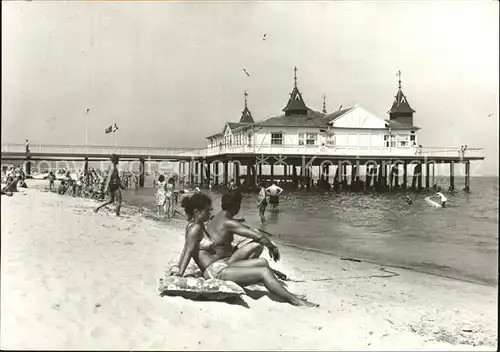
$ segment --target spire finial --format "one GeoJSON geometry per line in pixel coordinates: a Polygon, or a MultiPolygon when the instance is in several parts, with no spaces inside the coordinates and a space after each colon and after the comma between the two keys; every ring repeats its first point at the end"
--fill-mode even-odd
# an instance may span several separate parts
{"type": "Polygon", "coordinates": [[[294,86],[297,87],[297,68],[298,67],[294,66],[294,86]]]}
{"type": "Polygon", "coordinates": [[[247,107],[247,98],[248,94],[246,90],[244,92],[245,106],[246,109],[247,107]]]}
{"type": "Polygon", "coordinates": [[[323,98],[323,108],[322,112],[325,113],[327,113],[326,108],[326,96],[324,93],[323,98]]]}
{"type": "Polygon", "coordinates": [[[401,86],[401,72],[402,71],[398,70],[397,75],[399,79],[398,82],[398,87],[399,89],[403,88],[401,86]]]}

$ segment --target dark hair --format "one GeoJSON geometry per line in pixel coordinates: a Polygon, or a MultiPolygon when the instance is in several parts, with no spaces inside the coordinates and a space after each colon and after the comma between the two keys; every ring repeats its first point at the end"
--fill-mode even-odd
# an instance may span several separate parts
{"type": "Polygon", "coordinates": [[[158,177],[158,181],[161,182],[163,182],[165,179],[164,175],[162,174],[158,177]]]}
{"type": "Polygon", "coordinates": [[[226,211],[230,211],[234,213],[234,214],[238,213],[239,209],[241,205],[242,196],[240,192],[236,190],[233,190],[223,195],[221,205],[222,210],[226,211]]]}
{"type": "Polygon", "coordinates": [[[189,197],[182,198],[181,206],[190,219],[194,216],[194,210],[201,210],[212,204],[212,201],[210,197],[202,193],[196,193],[189,197]]]}
{"type": "Polygon", "coordinates": [[[119,160],[119,159],[118,155],[114,154],[112,154],[110,158],[110,159],[113,164],[117,164],[119,160]]]}

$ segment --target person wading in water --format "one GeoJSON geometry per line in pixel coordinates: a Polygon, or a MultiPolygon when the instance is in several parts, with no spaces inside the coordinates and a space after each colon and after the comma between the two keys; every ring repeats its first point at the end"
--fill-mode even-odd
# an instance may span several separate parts
{"type": "Polygon", "coordinates": [[[107,205],[112,204],[116,200],[116,216],[120,216],[120,212],[122,200],[121,189],[121,183],[117,166],[119,159],[116,154],[112,154],[110,159],[112,163],[108,171],[108,176],[107,183],[105,187],[105,192],[109,191],[110,195],[110,199],[94,209],[95,214],[102,208],[107,205]]]}
{"type": "Polygon", "coordinates": [[[271,205],[271,209],[274,213],[278,210],[279,200],[279,196],[283,191],[283,189],[278,186],[273,182],[271,186],[269,186],[266,190],[266,192],[269,196],[269,204],[271,205]]]}

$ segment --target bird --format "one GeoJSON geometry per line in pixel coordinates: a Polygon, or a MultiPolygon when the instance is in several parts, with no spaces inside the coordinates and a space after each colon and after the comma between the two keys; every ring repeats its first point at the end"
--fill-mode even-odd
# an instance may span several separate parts
{"type": "Polygon", "coordinates": [[[262,40],[266,40],[267,33],[264,33],[262,40]]]}
{"type": "Polygon", "coordinates": [[[487,116],[489,117],[493,116],[493,113],[491,113],[487,116]]]}
{"type": "Polygon", "coordinates": [[[247,70],[243,68],[244,73],[248,76],[250,76],[250,75],[247,71],[247,70]]]}

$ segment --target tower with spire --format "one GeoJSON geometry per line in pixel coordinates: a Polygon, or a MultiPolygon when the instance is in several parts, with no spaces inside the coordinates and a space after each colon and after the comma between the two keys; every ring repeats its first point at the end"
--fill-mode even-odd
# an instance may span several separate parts
{"type": "Polygon", "coordinates": [[[326,114],[327,113],[326,106],[326,95],[323,95],[323,106],[322,113],[326,114]]]}
{"type": "Polygon", "coordinates": [[[401,71],[398,70],[397,74],[398,78],[398,91],[395,97],[395,99],[389,112],[390,120],[399,122],[409,126],[413,126],[413,113],[415,113],[415,109],[414,111],[409,104],[407,99],[402,90],[401,79],[401,71]]]}
{"type": "Polygon", "coordinates": [[[297,86],[297,69],[298,68],[294,67],[294,87],[290,96],[289,100],[287,104],[283,109],[285,116],[300,115],[307,115],[308,108],[307,107],[297,86]]]}
{"type": "Polygon", "coordinates": [[[247,106],[247,98],[248,94],[245,90],[244,95],[244,109],[242,112],[242,114],[239,123],[254,123],[254,120],[250,111],[247,106]]]}

